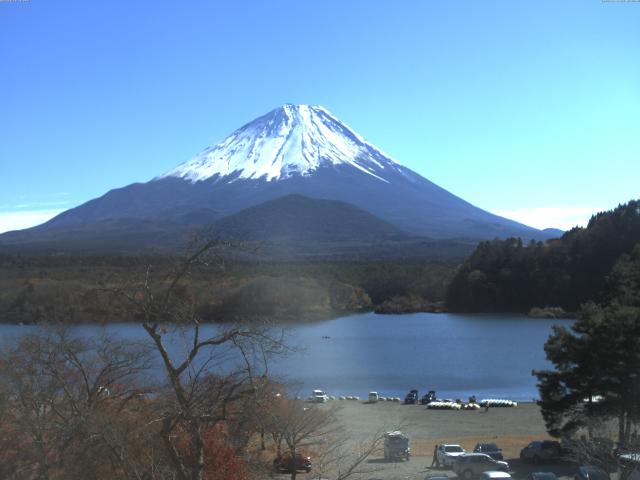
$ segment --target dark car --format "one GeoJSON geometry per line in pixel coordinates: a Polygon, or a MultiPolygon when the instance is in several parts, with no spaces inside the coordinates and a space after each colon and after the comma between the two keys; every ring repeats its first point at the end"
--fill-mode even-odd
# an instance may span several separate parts
{"type": "Polygon", "coordinates": [[[610,480],[609,474],[605,472],[599,468],[594,466],[580,466],[574,476],[574,480],[610,480]]]}
{"type": "Polygon", "coordinates": [[[429,392],[424,395],[421,399],[421,404],[426,405],[436,400],[436,393],[434,390],[430,390],[429,392]]]}
{"type": "Polygon", "coordinates": [[[413,389],[406,395],[404,400],[404,404],[416,404],[418,401],[418,390],[414,389],[413,389]]]}
{"type": "Polygon", "coordinates": [[[529,474],[528,479],[531,480],[557,480],[557,476],[552,472],[533,472],[529,474]]]}
{"type": "Polygon", "coordinates": [[[483,453],[489,456],[495,460],[500,460],[498,461],[504,460],[503,456],[502,451],[495,443],[477,443],[473,450],[474,453],[483,453]]]}
{"type": "Polygon", "coordinates": [[[562,454],[562,450],[559,442],[546,440],[548,441],[533,441],[520,451],[520,459],[525,462],[532,462],[536,464],[547,462],[551,462],[560,460],[562,454]]]}
{"type": "Polygon", "coordinates": [[[273,462],[274,469],[278,471],[283,471],[290,472],[302,470],[310,472],[312,467],[311,458],[300,453],[296,453],[294,458],[288,452],[275,458],[273,462]]]}

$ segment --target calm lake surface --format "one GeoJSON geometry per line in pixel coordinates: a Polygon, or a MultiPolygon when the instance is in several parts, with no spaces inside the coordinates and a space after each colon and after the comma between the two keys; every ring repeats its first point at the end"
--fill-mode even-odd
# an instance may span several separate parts
{"type": "MultiPolygon", "coordinates": [[[[288,343],[302,350],[272,362],[270,371],[295,383],[300,394],[306,396],[316,387],[334,395],[357,395],[364,398],[372,389],[386,396],[404,396],[409,389],[416,388],[421,394],[431,389],[436,390],[439,397],[466,398],[473,394],[481,398],[507,398],[519,401],[530,401],[538,396],[531,370],[548,367],[542,347],[554,324],[570,326],[571,321],[535,319],[517,315],[489,314],[438,314],[378,315],[367,313],[287,328],[288,343]]],[[[118,324],[107,326],[85,325],[73,327],[73,332],[82,336],[104,335],[143,341],[147,340],[141,327],[134,324],[118,324]]],[[[10,343],[22,334],[35,331],[37,327],[0,324],[0,334],[10,343]]],[[[184,339],[176,338],[170,347],[177,352],[184,344],[184,339]]]]}

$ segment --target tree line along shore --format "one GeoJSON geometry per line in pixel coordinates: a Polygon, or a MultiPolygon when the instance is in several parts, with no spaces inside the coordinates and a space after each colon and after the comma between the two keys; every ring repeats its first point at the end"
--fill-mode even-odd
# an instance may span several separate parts
{"type": "MultiPolygon", "coordinates": [[[[634,200],[611,211],[595,214],[586,228],[575,228],[554,241],[528,243],[516,238],[481,242],[465,261],[449,260],[276,262],[272,261],[242,261],[222,250],[217,262],[195,266],[190,283],[191,294],[203,320],[223,322],[252,318],[293,321],[325,319],[358,312],[399,313],[454,311],[459,312],[517,312],[539,317],[575,316],[581,305],[589,301],[604,302],[613,295],[613,285],[632,277],[640,258],[640,201],[634,200]]],[[[30,323],[55,320],[72,323],[131,321],[128,310],[102,294],[141,278],[150,267],[156,275],[168,275],[180,260],[177,256],[134,253],[123,255],[17,254],[0,252],[0,321],[30,323]]]]}
{"type": "MultiPolygon", "coordinates": [[[[324,319],[373,310],[385,313],[441,310],[447,286],[457,267],[450,263],[344,263],[265,263],[228,261],[222,266],[218,263],[196,266],[191,274],[190,293],[204,322],[226,322],[250,318],[287,322],[324,319]]],[[[51,321],[67,323],[105,323],[134,321],[130,311],[109,293],[144,278],[147,268],[151,268],[155,276],[168,276],[180,259],[174,257],[144,256],[35,256],[0,255],[0,321],[16,323],[37,323],[51,321]]]]}

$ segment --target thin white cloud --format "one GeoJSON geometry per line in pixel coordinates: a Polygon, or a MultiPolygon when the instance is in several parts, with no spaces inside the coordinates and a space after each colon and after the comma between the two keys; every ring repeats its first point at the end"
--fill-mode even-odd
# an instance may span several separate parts
{"type": "Polygon", "coordinates": [[[36,202],[24,203],[13,205],[13,208],[22,209],[26,208],[33,209],[34,207],[39,208],[43,208],[60,206],[67,205],[69,202],[65,200],[63,201],[42,201],[36,202]]]}
{"type": "Polygon", "coordinates": [[[19,230],[35,226],[44,223],[65,210],[58,209],[56,210],[37,210],[13,212],[0,212],[0,233],[6,232],[6,231],[19,230]]]}
{"type": "Polygon", "coordinates": [[[550,228],[556,228],[564,230],[568,230],[576,226],[585,227],[592,215],[605,209],[596,207],[582,206],[555,206],[553,207],[525,208],[509,210],[504,209],[494,210],[493,213],[539,229],[550,228]]]}

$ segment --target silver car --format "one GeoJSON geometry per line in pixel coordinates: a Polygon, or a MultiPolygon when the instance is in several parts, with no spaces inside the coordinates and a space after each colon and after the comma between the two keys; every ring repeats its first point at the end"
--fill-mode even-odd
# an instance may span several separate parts
{"type": "Polygon", "coordinates": [[[466,453],[466,452],[460,445],[454,444],[444,444],[437,447],[436,455],[437,465],[440,467],[449,467],[453,465],[457,457],[466,453]]]}
{"type": "Polygon", "coordinates": [[[453,465],[453,470],[458,476],[463,478],[466,480],[470,480],[476,477],[486,471],[499,471],[508,472],[510,468],[507,462],[495,460],[486,454],[478,453],[470,453],[468,454],[460,455],[453,465]]]}

